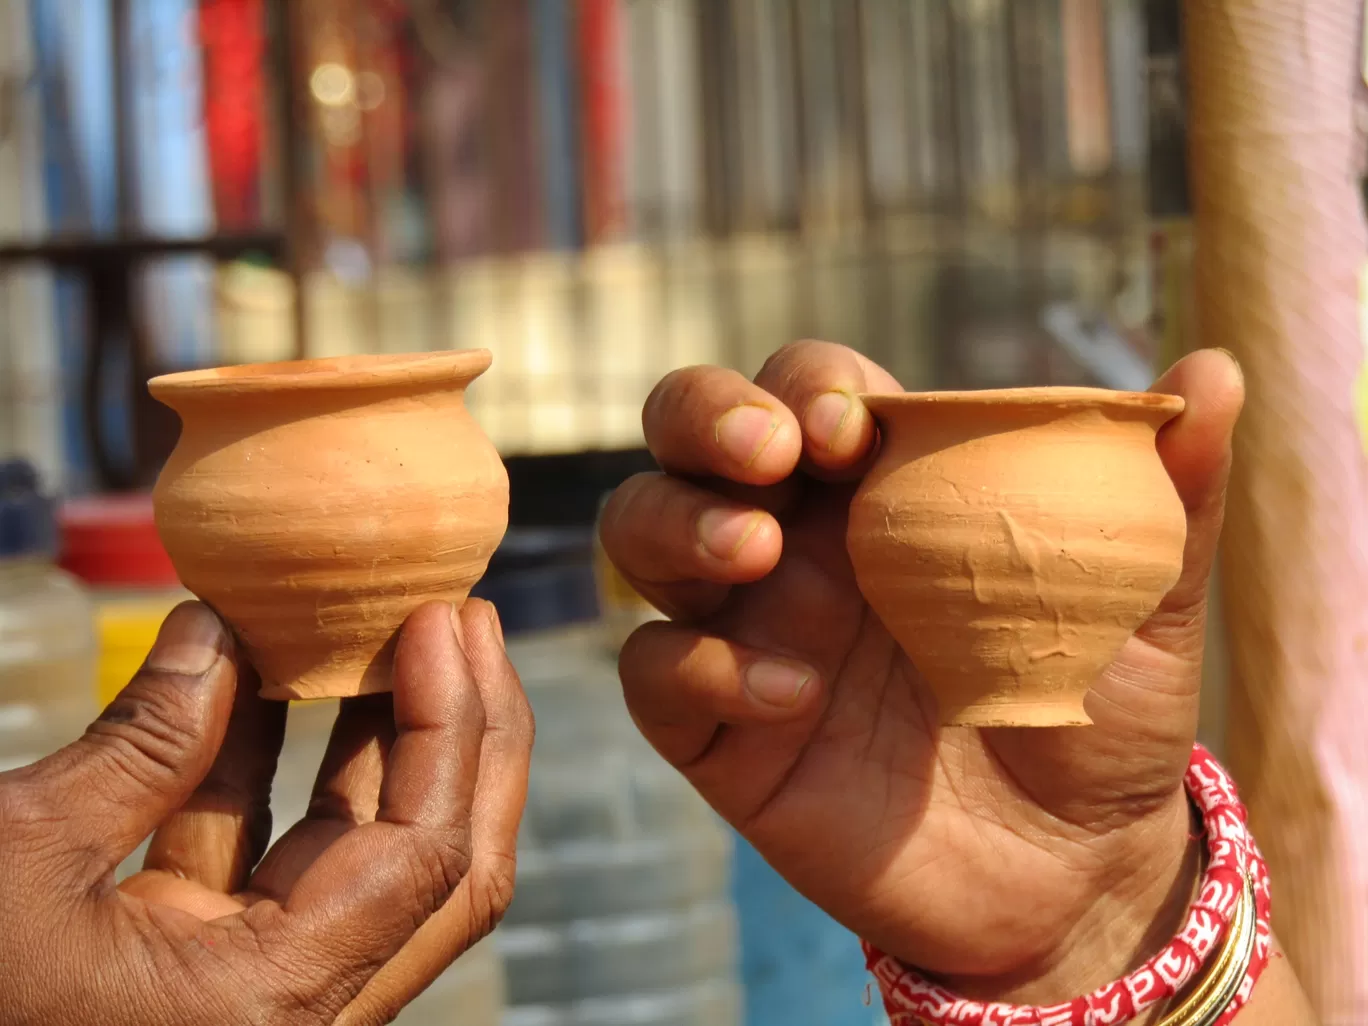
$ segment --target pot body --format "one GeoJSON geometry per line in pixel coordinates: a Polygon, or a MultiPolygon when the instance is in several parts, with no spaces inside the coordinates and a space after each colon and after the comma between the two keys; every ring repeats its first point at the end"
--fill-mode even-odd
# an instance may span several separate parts
{"type": "Polygon", "coordinates": [[[864,397],[880,426],[883,447],[851,505],[847,542],[859,585],[868,602],[917,667],[938,699],[942,724],[985,726],[1058,726],[1090,723],[1083,696],[1134,631],[1154,612],[1181,572],[1186,530],[1185,510],[1156,452],[1156,431],[1183,408],[1179,397],[1094,389],[1054,388],[864,397]]]}
{"type": "Polygon", "coordinates": [[[151,392],[181,415],[183,433],[153,492],[158,529],[183,584],[229,621],[262,679],[262,695],[278,699],[341,697],[389,690],[394,639],[408,613],[430,599],[461,603],[483,573],[508,524],[508,479],[498,453],[465,407],[465,387],[491,362],[487,351],[470,351],[394,357],[360,357],[226,368],[153,379],[151,392]]]}

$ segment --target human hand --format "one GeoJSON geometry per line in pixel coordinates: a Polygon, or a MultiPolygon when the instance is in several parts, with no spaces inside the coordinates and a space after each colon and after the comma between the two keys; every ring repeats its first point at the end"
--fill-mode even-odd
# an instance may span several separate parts
{"type": "Polygon", "coordinates": [[[188,602],[171,613],[144,668],[79,741],[33,765],[0,776],[0,1020],[42,1026],[80,1022],[133,1026],[238,1022],[366,1024],[388,1022],[459,954],[492,930],[512,896],[517,828],[524,800],[533,729],[530,711],[505,652],[493,607],[472,599],[457,616],[446,603],[429,603],[409,617],[396,648],[393,693],[343,701],[307,814],[261,859],[271,832],[269,798],[288,705],[259,699],[257,681],[208,607],[188,602]],[[144,871],[115,886],[113,870],[155,828],[144,871]]]}
{"type": "Polygon", "coordinates": [[[934,698],[857,589],[845,543],[848,505],[876,445],[876,425],[855,394],[902,390],[884,370],[844,347],[809,341],[785,348],[770,359],[753,384],[734,372],[704,366],[674,372],[655,389],[643,412],[646,441],[664,470],[626,481],[605,508],[601,533],[607,553],[638,590],[674,619],[641,627],[624,647],[619,664],[628,705],[645,735],[790,883],[863,938],[972,996],[1025,1002],[1061,1000],[1106,982],[1155,952],[1176,930],[1195,883],[1197,858],[1182,781],[1196,730],[1209,573],[1222,521],[1231,434],[1243,400],[1243,378],[1233,360],[1215,350],[1193,354],[1170,370],[1154,389],[1184,395],[1187,410],[1160,432],[1158,450],[1188,513],[1183,575],[1151,619],[1135,634],[1086,698],[1091,728],[981,730],[937,727],[934,698]]]}

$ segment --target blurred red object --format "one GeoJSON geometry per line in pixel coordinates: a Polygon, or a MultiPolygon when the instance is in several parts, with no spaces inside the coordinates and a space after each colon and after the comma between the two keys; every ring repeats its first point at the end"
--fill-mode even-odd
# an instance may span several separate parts
{"type": "Polygon", "coordinates": [[[619,0],[580,0],[578,26],[583,122],[583,178],[586,238],[591,242],[601,242],[619,236],[627,226],[626,190],[623,178],[626,147],[625,91],[619,0]]]}
{"type": "Polygon", "coordinates": [[[88,584],[99,587],[176,587],[179,579],[157,533],[151,495],[100,496],[71,500],[63,504],[59,516],[61,536],[60,566],[88,584]]]}
{"type": "Polygon", "coordinates": [[[203,47],[205,120],[215,211],[220,229],[245,230],[260,222],[260,177],[264,129],[265,12],[262,0],[200,0],[199,13],[200,38],[203,47]]]}

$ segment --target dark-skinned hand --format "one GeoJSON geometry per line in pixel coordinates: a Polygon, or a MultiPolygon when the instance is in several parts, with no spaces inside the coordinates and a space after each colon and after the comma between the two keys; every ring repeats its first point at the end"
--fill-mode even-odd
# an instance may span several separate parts
{"type": "Polygon", "coordinates": [[[38,763],[0,775],[0,1022],[42,1026],[93,1022],[108,1026],[189,1026],[230,1023],[367,1025],[389,1021],[457,956],[491,931],[512,898],[517,828],[524,800],[533,730],[529,707],[506,655],[493,607],[471,600],[457,615],[447,604],[431,603],[414,612],[401,632],[394,663],[394,693],[343,701],[307,814],[262,857],[271,830],[269,797],[288,706],[258,698],[258,681],[208,607],[189,602],[171,612],[143,669],[80,740],[38,763]],[[155,829],[144,870],[116,887],[113,870],[155,829]]]}
{"type": "Polygon", "coordinates": [[[1101,985],[1157,950],[1172,934],[1193,891],[1198,851],[1181,782],[1196,731],[1208,581],[1222,520],[1232,430],[1243,402],[1243,379],[1233,360],[1219,351],[1198,352],[1176,365],[1154,387],[1186,398],[1186,410],[1160,432],[1157,449],[1188,513],[1188,533],[1182,578],[1086,696],[1092,727],[1048,729],[939,729],[933,699],[915,668],[862,598],[846,550],[847,506],[877,444],[876,424],[855,395],[902,390],[885,371],[847,348],[808,341],[773,355],[753,383],[733,371],[701,366],[671,373],[653,392],[643,412],[646,439],[663,472],[637,476],[621,486],[605,509],[601,537],[612,560],[672,621],[647,624],[627,642],[619,662],[628,705],[647,738],[798,889],[862,937],[972,996],[1048,1004],[1101,985]]]}

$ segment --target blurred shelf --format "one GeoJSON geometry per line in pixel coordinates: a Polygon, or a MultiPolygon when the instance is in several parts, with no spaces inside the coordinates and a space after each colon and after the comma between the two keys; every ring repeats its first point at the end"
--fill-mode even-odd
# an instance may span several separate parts
{"type": "Polygon", "coordinates": [[[36,243],[0,243],[0,263],[37,262],[75,267],[96,265],[120,261],[136,261],[154,257],[201,254],[229,260],[257,251],[275,259],[283,259],[286,245],[285,234],[278,232],[254,232],[193,237],[54,238],[36,243]]]}

